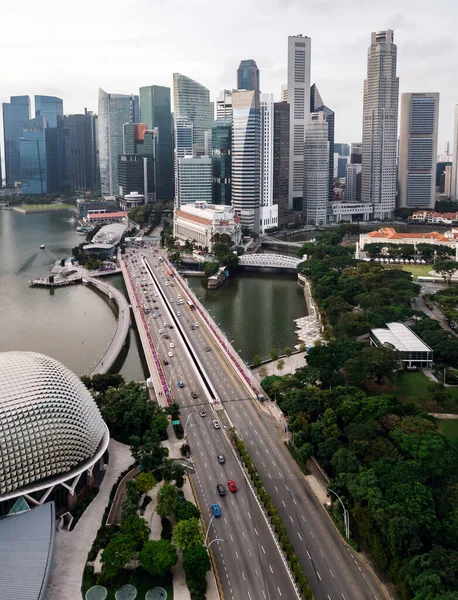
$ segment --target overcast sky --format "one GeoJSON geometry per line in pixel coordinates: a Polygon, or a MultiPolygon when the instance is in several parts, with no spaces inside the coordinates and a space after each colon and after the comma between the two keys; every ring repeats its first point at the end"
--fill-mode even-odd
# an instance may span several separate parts
{"type": "Polygon", "coordinates": [[[324,0],[233,0],[226,2],[210,0],[19,0],[1,0],[0,7],[1,37],[0,42],[0,102],[8,101],[10,95],[50,94],[63,98],[65,114],[83,112],[84,107],[97,112],[98,86],[112,93],[138,93],[139,86],[154,84],[172,86],[172,72],[181,72],[209,88],[213,100],[220,89],[236,87],[236,68],[242,58],[255,58],[261,73],[261,90],[279,97],[281,84],[286,82],[287,36],[301,33],[312,38],[312,82],[317,84],[324,102],[336,112],[336,142],[360,141],[361,134],[363,81],[366,74],[366,59],[371,31],[393,28],[398,51],[398,74],[400,78],[400,92],[440,92],[440,117],[439,154],[445,141],[453,138],[453,107],[458,101],[458,44],[456,30],[458,19],[458,3],[437,4],[428,0],[386,0],[377,4],[372,0],[350,0],[335,2],[324,0]]]}

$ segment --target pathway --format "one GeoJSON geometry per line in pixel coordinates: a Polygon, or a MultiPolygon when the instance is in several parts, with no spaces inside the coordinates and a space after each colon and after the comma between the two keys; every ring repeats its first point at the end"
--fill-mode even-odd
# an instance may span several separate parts
{"type": "Polygon", "coordinates": [[[110,493],[120,474],[134,462],[129,447],[111,439],[108,447],[109,455],[109,463],[98,494],[77,523],[73,531],[56,531],[54,554],[46,596],[46,600],[82,600],[81,589],[83,572],[86,564],[87,557],[101,523],[104,511],[108,503],[110,493]]]}

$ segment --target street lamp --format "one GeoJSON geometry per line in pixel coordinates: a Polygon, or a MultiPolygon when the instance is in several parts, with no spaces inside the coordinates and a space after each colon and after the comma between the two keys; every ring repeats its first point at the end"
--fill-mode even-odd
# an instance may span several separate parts
{"type": "Polygon", "coordinates": [[[207,551],[208,549],[213,543],[217,541],[225,542],[228,541],[220,538],[216,538],[214,539],[207,545],[206,546],[207,551]]]}
{"type": "Polygon", "coordinates": [[[329,488],[328,487],[328,491],[333,493],[338,499],[342,506],[343,512],[344,523],[345,527],[345,531],[347,539],[350,537],[349,522],[349,514],[343,503],[343,502],[337,493],[333,490],[329,488]]]}
{"type": "Polygon", "coordinates": [[[204,541],[204,545],[207,546],[207,541],[210,530],[211,525],[215,517],[213,514],[208,525],[206,535],[204,541]]]}
{"type": "Polygon", "coordinates": [[[188,416],[187,420],[186,421],[183,430],[184,428],[184,435],[186,435],[187,425],[189,421],[189,420],[195,411],[194,409],[188,416]]]}

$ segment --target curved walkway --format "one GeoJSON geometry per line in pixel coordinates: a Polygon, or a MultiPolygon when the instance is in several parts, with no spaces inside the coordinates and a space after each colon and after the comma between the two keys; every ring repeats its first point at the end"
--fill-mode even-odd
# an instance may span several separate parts
{"type": "Polygon", "coordinates": [[[134,462],[129,447],[111,439],[108,449],[109,453],[109,463],[98,494],[80,518],[73,531],[60,530],[56,532],[54,555],[46,596],[46,600],[81,600],[82,596],[81,592],[82,578],[88,554],[100,526],[105,508],[108,503],[110,493],[120,474],[134,462]]]}

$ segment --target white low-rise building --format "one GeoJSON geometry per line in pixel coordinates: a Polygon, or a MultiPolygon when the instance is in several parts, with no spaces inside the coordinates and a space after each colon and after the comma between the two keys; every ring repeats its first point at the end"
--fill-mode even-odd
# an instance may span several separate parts
{"type": "Polygon", "coordinates": [[[230,236],[235,246],[241,243],[242,231],[240,219],[232,206],[224,205],[214,205],[201,201],[191,204],[182,206],[174,210],[173,233],[174,237],[180,240],[184,241],[188,240],[197,244],[202,247],[206,247],[211,251],[214,241],[215,234],[226,234],[230,236]]]}

